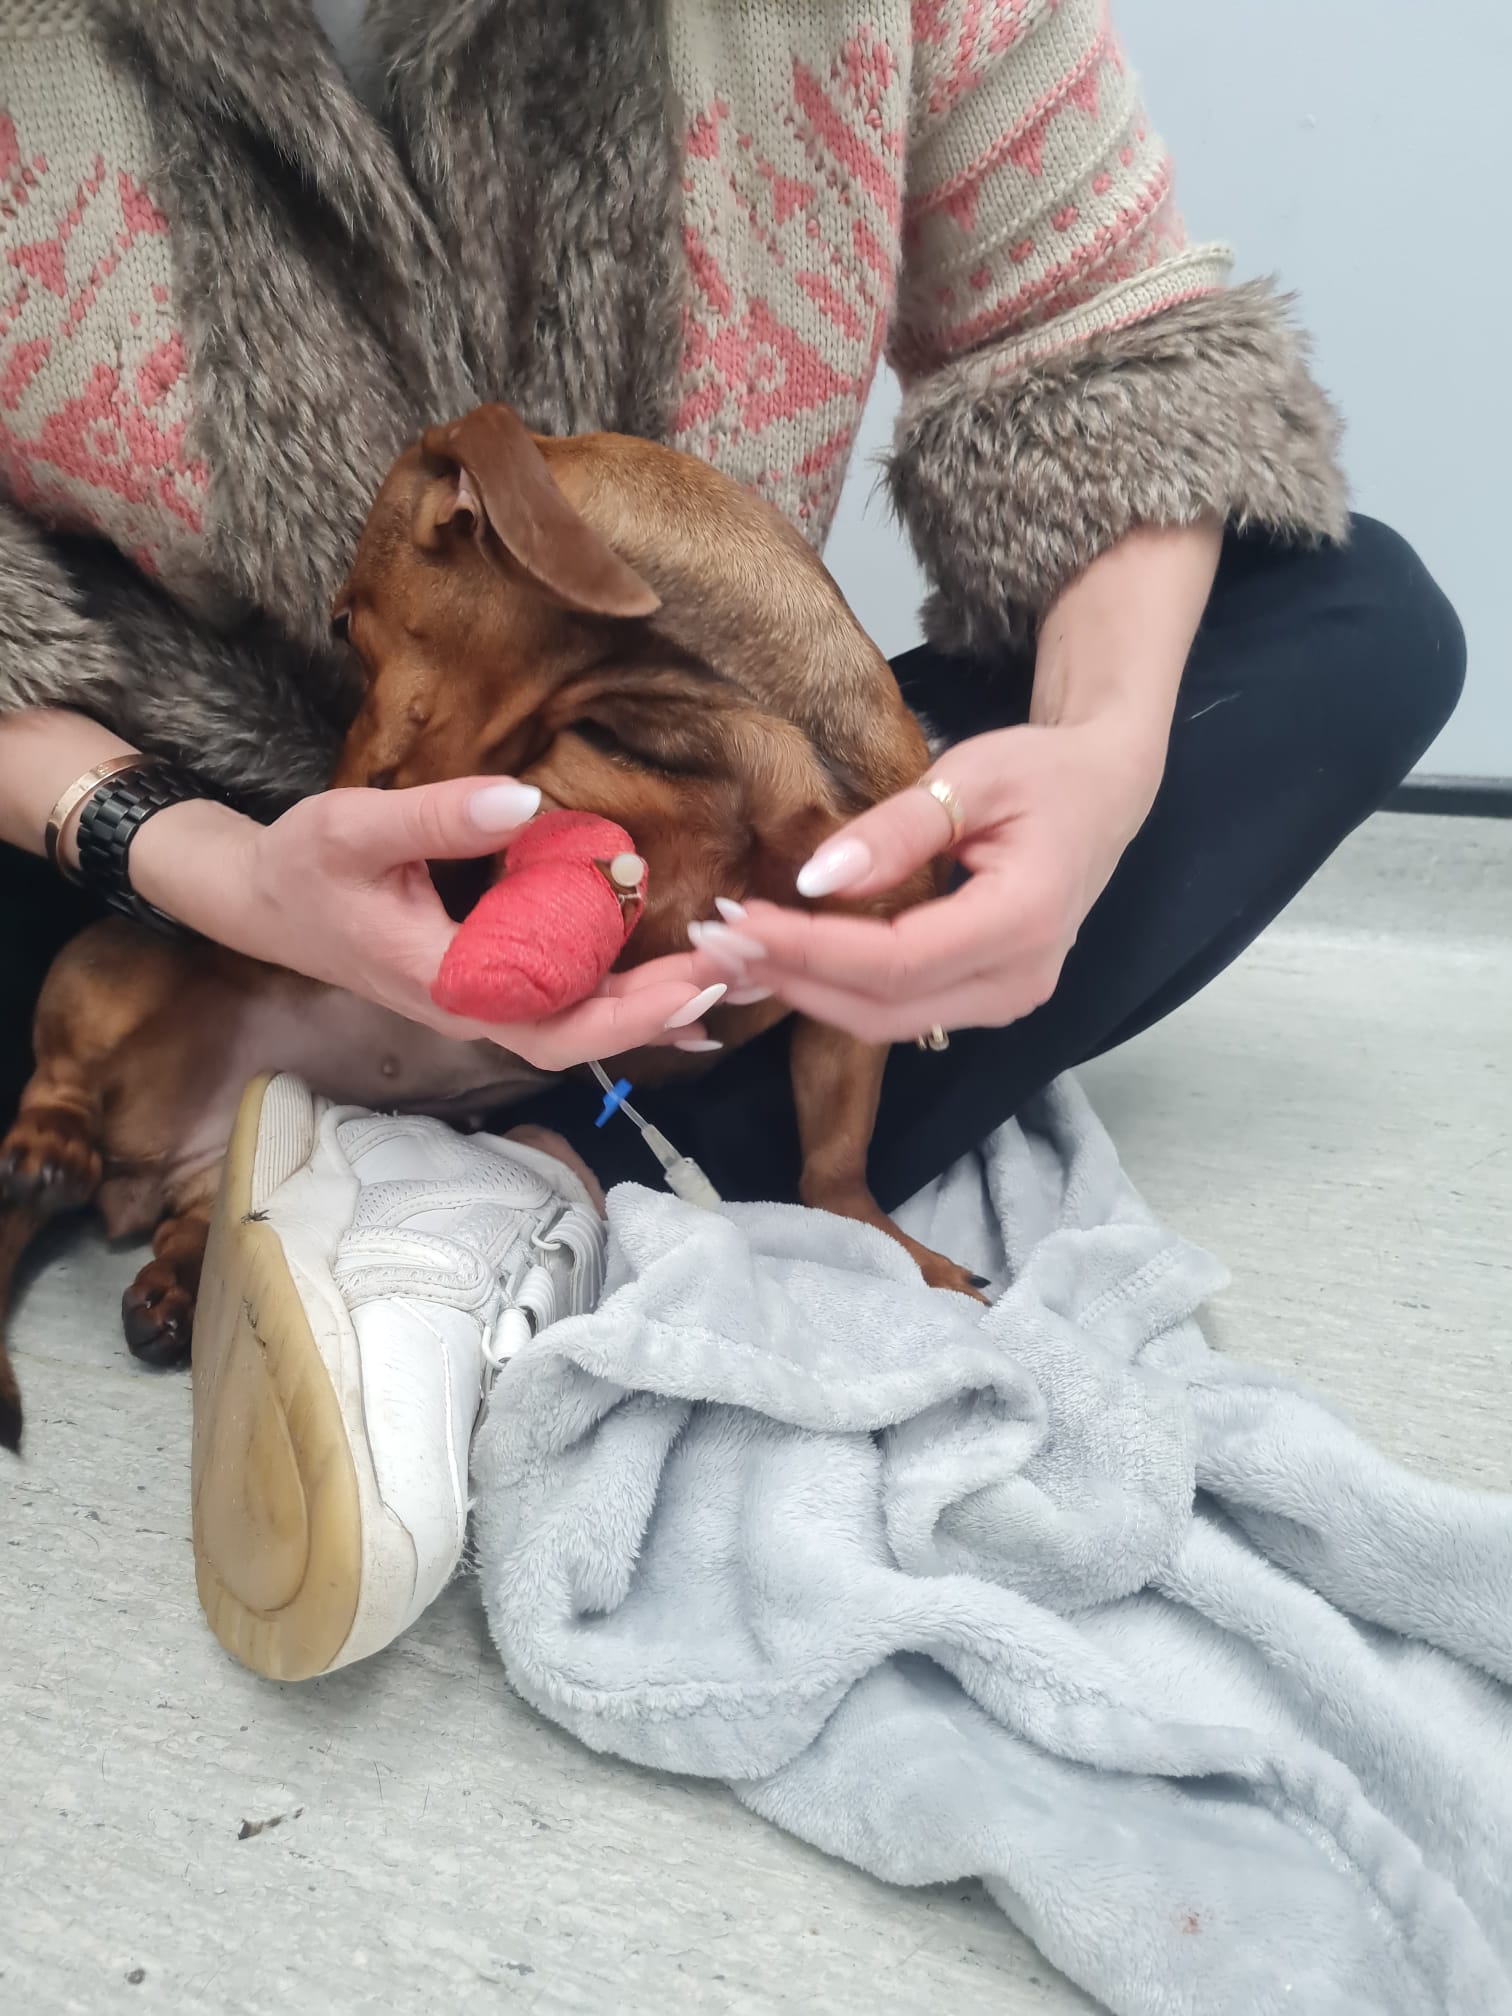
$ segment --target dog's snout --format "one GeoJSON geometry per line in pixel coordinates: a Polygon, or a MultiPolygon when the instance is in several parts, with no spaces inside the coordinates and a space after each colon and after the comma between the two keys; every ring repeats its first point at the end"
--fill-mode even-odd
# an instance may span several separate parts
{"type": "Polygon", "coordinates": [[[366,780],[369,788],[384,790],[391,788],[394,784],[398,769],[397,764],[388,764],[370,771],[366,780]]]}

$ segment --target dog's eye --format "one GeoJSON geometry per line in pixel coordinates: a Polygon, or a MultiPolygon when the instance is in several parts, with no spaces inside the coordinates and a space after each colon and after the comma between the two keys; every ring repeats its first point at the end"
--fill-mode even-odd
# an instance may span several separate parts
{"type": "Polygon", "coordinates": [[[714,768],[707,743],[700,734],[678,736],[664,717],[654,735],[648,723],[644,740],[633,740],[625,730],[635,720],[632,714],[629,720],[623,718],[612,728],[600,719],[581,717],[571,725],[573,734],[611,760],[637,768],[675,776],[698,776],[710,774],[714,768]]]}
{"type": "Polygon", "coordinates": [[[331,620],[330,633],[334,641],[344,643],[349,641],[350,619],[349,611],[340,611],[331,620]]]}
{"type": "Polygon", "coordinates": [[[621,737],[605,724],[595,719],[583,717],[572,724],[572,732],[601,754],[642,765],[646,759],[626,744],[621,737]]]}

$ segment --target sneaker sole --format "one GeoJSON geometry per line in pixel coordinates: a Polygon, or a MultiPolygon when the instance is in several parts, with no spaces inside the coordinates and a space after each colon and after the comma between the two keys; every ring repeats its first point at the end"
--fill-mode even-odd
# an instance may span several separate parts
{"type": "MultiPolygon", "coordinates": [[[[353,1657],[364,1587],[363,1501],[347,1423],[279,1237],[254,1206],[273,1186],[258,1165],[259,1131],[272,1078],[259,1078],[244,1093],[229,1146],[207,1246],[193,1337],[192,1523],[198,1596],[211,1629],[225,1650],[260,1676],[287,1681],[312,1678],[353,1657]]],[[[314,1138],[299,1140],[303,1119],[297,1108],[276,1114],[283,1136],[276,1144],[290,1174],[310,1151],[314,1138]]]]}

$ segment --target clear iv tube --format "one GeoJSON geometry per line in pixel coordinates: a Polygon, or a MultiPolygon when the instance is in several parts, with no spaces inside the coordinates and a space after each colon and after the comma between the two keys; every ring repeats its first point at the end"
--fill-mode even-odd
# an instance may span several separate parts
{"type": "MultiPolygon", "coordinates": [[[[660,1131],[623,1098],[614,1102],[638,1130],[643,1140],[660,1165],[668,1188],[682,1200],[700,1208],[714,1210],[719,1208],[722,1200],[699,1165],[689,1157],[682,1156],[660,1131]]],[[[590,1068],[599,1084],[608,1095],[614,1095],[614,1084],[599,1061],[590,1060],[590,1068]]]]}

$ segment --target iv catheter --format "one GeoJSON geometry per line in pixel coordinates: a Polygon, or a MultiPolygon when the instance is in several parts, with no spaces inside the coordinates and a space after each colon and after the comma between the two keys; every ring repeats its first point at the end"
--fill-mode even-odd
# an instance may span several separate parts
{"type": "Polygon", "coordinates": [[[702,1209],[717,1210],[723,1201],[699,1165],[689,1157],[681,1155],[662,1133],[629,1103],[628,1096],[633,1087],[627,1079],[612,1080],[599,1062],[591,1061],[589,1067],[606,1095],[595,1125],[602,1128],[616,1111],[621,1111],[639,1131],[643,1140],[660,1165],[668,1188],[683,1201],[702,1209]]]}

